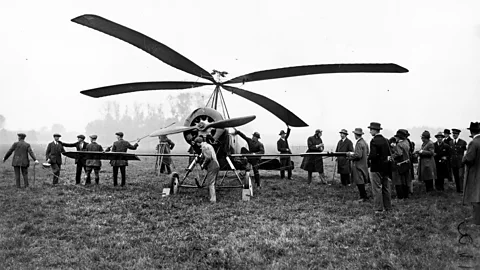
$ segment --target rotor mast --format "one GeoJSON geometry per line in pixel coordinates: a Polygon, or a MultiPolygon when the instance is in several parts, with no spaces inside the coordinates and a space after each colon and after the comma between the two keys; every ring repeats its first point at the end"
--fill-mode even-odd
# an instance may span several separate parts
{"type": "Polygon", "coordinates": [[[220,86],[223,78],[229,73],[225,71],[212,70],[211,75],[217,76],[216,77],[216,81],[217,83],[214,90],[212,94],[207,102],[206,106],[218,110],[219,106],[219,104],[222,108],[223,115],[225,119],[230,119],[230,118],[226,105],[220,86]]]}

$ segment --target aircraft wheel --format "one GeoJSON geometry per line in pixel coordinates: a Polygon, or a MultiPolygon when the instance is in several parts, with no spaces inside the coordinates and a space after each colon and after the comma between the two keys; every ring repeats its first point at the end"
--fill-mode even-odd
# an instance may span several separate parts
{"type": "Polygon", "coordinates": [[[170,184],[170,194],[176,194],[178,193],[179,181],[179,174],[175,172],[173,173],[172,174],[170,184]]]}

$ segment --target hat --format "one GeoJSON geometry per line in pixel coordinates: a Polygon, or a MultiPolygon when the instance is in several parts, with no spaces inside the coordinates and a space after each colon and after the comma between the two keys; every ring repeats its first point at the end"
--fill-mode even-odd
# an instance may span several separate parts
{"type": "Polygon", "coordinates": [[[78,135],[77,138],[85,139],[85,136],[83,135],[78,135]]]}
{"type": "Polygon", "coordinates": [[[355,130],[351,132],[353,132],[355,134],[359,135],[363,135],[364,133],[362,129],[363,128],[355,128],[355,130]]]}
{"type": "Polygon", "coordinates": [[[348,135],[348,131],[345,129],[341,129],[339,133],[343,134],[348,135]]]}
{"type": "Polygon", "coordinates": [[[121,137],[122,137],[124,136],[123,132],[118,132],[114,134],[117,135],[121,137]]]}
{"type": "Polygon", "coordinates": [[[92,139],[97,139],[97,135],[90,135],[89,137],[92,139]]]}
{"type": "Polygon", "coordinates": [[[450,130],[448,129],[444,129],[444,134],[451,134],[450,130]]]}
{"type": "Polygon", "coordinates": [[[324,132],[320,129],[316,129],[315,132],[315,133],[319,133],[324,132]]]}
{"type": "Polygon", "coordinates": [[[427,132],[426,130],[421,134],[421,138],[422,137],[429,139],[430,139],[431,136],[428,130],[427,132]]]}
{"type": "Polygon", "coordinates": [[[435,136],[435,138],[440,137],[444,138],[445,136],[442,132],[438,132],[435,136]]]}
{"type": "Polygon", "coordinates": [[[279,134],[280,135],[285,134],[287,133],[283,130],[281,130],[279,134]]]}
{"type": "Polygon", "coordinates": [[[461,130],[454,128],[452,128],[452,133],[455,134],[460,134],[461,132],[461,130]]]}
{"type": "Polygon", "coordinates": [[[376,122],[371,122],[369,126],[367,127],[370,129],[381,130],[384,128],[381,128],[381,124],[376,122]]]}
{"type": "Polygon", "coordinates": [[[195,143],[199,143],[200,141],[200,143],[204,142],[204,141],[203,137],[199,136],[197,136],[194,140],[195,143]]]}
{"type": "Polygon", "coordinates": [[[255,137],[259,138],[260,139],[261,138],[259,133],[258,132],[254,132],[253,135],[255,137]]]}
{"type": "Polygon", "coordinates": [[[18,133],[17,136],[21,138],[25,138],[26,136],[26,134],[24,133],[18,133]]]}
{"type": "Polygon", "coordinates": [[[407,134],[406,130],[402,129],[400,129],[396,132],[395,137],[402,138],[400,139],[406,138],[407,134]]]}
{"type": "Polygon", "coordinates": [[[61,135],[57,133],[53,134],[53,137],[61,137],[61,135]]]}
{"type": "Polygon", "coordinates": [[[472,131],[480,131],[480,123],[478,122],[471,122],[470,127],[468,129],[472,131]]]}
{"type": "Polygon", "coordinates": [[[404,129],[398,129],[400,130],[404,133],[406,137],[410,136],[410,132],[409,134],[408,130],[404,129]]]}

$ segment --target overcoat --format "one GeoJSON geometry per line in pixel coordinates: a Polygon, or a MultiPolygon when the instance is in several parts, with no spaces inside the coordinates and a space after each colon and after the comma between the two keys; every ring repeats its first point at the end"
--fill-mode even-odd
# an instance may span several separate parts
{"type": "Polygon", "coordinates": [[[466,174],[464,184],[464,193],[463,202],[466,203],[479,203],[480,201],[480,136],[476,136],[468,145],[466,153],[462,161],[466,166],[466,174]]]}
{"type": "MultiPolygon", "coordinates": [[[[324,172],[323,163],[323,157],[321,156],[305,156],[302,161],[301,168],[306,171],[323,173],[324,172]]],[[[316,145],[321,144],[323,144],[321,137],[314,135],[307,139],[307,144],[308,148],[306,152],[308,153],[315,152],[322,152],[324,149],[324,147],[317,148],[316,145]]]]}
{"type": "Polygon", "coordinates": [[[435,155],[434,157],[437,170],[437,178],[442,179],[448,178],[449,176],[449,164],[451,153],[451,149],[450,147],[447,143],[444,142],[440,143],[434,143],[435,155]]]}
{"type": "Polygon", "coordinates": [[[419,181],[432,180],[436,179],[437,175],[435,162],[434,157],[434,146],[433,142],[429,140],[428,142],[423,143],[421,148],[422,152],[423,153],[419,153],[419,160],[418,171],[419,181]]]}
{"type": "MultiPolygon", "coordinates": [[[[410,143],[406,140],[400,140],[393,148],[392,154],[393,162],[396,164],[407,161],[410,164],[410,143]]],[[[401,174],[398,169],[398,166],[394,165],[392,172],[392,181],[394,185],[406,185],[411,180],[410,167],[409,165],[409,170],[401,174]]]]}
{"type": "Polygon", "coordinates": [[[467,149],[467,142],[462,139],[458,138],[456,144],[453,139],[450,143],[450,146],[452,150],[451,164],[452,168],[460,168],[464,165],[462,165],[462,161],[464,154],[467,149]]]}
{"type": "Polygon", "coordinates": [[[368,162],[369,148],[367,142],[363,138],[359,138],[356,143],[354,153],[351,159],[353,160],[352,177],[354,183],[358,185],[359,184],[365,184],[370,182],[369,178],[368,167],[368,162]]]}
{"type": "MultiPolygon", "coordinates": [[[[351,172],[351,167],[350,160],[345,157],[337,157],[337,172],[340,174],[350,174],[351,172]]],[[[354,150],[352,141],[347,138],[344,139],[346,140],[340,140],[337,145],[336,150],[336,152],[353,152],[353,149],[354,150]]]]}
{"type": "MultiPolygon", "coordinates": [[[[170,154],[175,145],[175,143],[168,138],[164,139],[163,138],[159,141],[161,142],[156,146],[156,151],[159,153],[166,154],[170,154]]],[[[168,165],[172,164],[172,158],[169,156],[163,156],[162,158],[161,156],[162,162],[163,164],[167,164],[168,165]]]]}
{"type": "Polygon", "coordinates": [[[29,163],[28,155],[30,155],[34,161],[36,158],[30,145],[30,144],[22,140],[19,141],[14,143],[5,155],[4,160],[7,160],[14,151],[14,155],[12,161],[12,166],[29,167],[29,163]]]}

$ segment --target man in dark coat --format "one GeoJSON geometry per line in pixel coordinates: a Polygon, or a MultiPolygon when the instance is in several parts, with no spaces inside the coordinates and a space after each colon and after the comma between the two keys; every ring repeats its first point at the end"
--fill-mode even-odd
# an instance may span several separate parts
{"type": "MultiPolygon", "coordinates": [[[[62,143],[64,147],[75,147],[77,152],[78,151],[87,151],[87,150],[88,143],[85,142],[85,136],[83,135],[78,135],[77,138],[78,141],[74,143],[70,143],[60,142],[62,143]]],[[[76,175],[75,179],[76,181],[76,185],[80,185],[81,183],[81,177],[82,171],[83,169],[86,173],[86,157],[81,157],[83,158],[79,158],[75,159],[76,169],[76,175]]]]}
{"type": "MultiPolygon", "coordinates": [[[[167,135],[163,135],[159,136],[159,144],[157,144],[156,149],[157,153],[162,154],[170,154],[175,145],[175,143],[168,138],[167,135]]],[[[160,173],[162,173],[166,172],[167,174],[171,174],[171,169],[170,165],[172,164],[172,158],[169,156],[162,156],[164,157],[159,157],[158,163],[159,161],[160,163],[160,173]]]]}
{"type": "MultiPolygon", "coordinates": [[[[259,132],[254,132],[251,138],[246,137],[241,131],[237,130],[236,129],[236,134],[237,134],[241,137],[247,142],[249,149],[248,153],[257,154],[264,154],[265,152],[263,143],[259,142],[260,136],[259,132]]],[[[248,160],[252,167],[254,173],[255,181],[257,187],[261,187],[261,183],[259,171],[259,165],[261,158],[255,158],[257,157],[253,158],[248,158],[248,160]]]]}
{"type": "Polygon", "coordinates": [[[391,171],[391,166],[389,162],[391,154],[388,140],[380,134],[381,129],[381,124],[373,121],[368,128],[370,129],[370,133],[373,137],[370,143],[370,152],[368,158],[370,165],[370,177],[372,185],[372,194],[375,213],[380,213],[384,210],[388,211],[392,209],[391,200],[391,194],[390,181],[388,177],[391,171]]]}
{"type": "Polygon", "coordinates": [[[54,141],[49,143],[46,150],[46,155],[47,163],[50,163],[53,175],[53,183],[54,185],[58,184],[58,179],[59,181],[61,167],[62,163],[62,159],[61,155],[64,151],[65,152],[64,148],[62,144],[59,140],[61,136],[61,135],[57,133],[53,135],[54,139],[54,141]]]}
{"type": "Polygon", "coordinates": [[[31,147],[25,140],[26,135],[23,133],[18,133],[18,142],[15,142],[4,156],[3,161],[4,163],[14,151],[13,161],[12,159],[12,165],[14,168],[16,184],[16,187],[19,188],[21,187],[20,182],[20,173],[22,173],[24,181],[24,186],[25,188],[29,186],[28,177],[28,169],[30,162],[28,158],[28,154],[34,160],[37,165],[39,163],[35,156],[31,147]]]}
{"type": "MultiPolygon", "coordinates": [[[[279,134],[281,137],[277,142],[277,149],[280,153],[281,154],[291,154],[291,151],[289,147],[288,139],[291,130],[288,126],[286,134],[285,131],[281,130],[279,134]]],[[[291,158],[289,157],[281,157],[280,155],[280,161],[281,165],[280,174],[281,179],[285,179],[285,169],[287,169],[288,173],[288,178],[290,181],[292,177],[291,158]]]]}
{"type": "Polygon", "coordinates": [[[451,151],[450,155],[447,160],[447,167],[448,173],[447,177],[449,182],[451,182],[453,181],[452,177],[453,173],[451,163],[451,157],[453,149],[452,150],[451,144],[453,140],[450,136],[451,133],[449,129],[444,129],[444,133],[445,139],[444,137],[443,142],[449,146],[450,146],[450,151],[451,151]]]}
{"type": "MultiPolygon", "coordinates": [[[[126,166],[128,166],[128,160],[111,160],[110,163],[113,168],[113,178],[114,186],[118,186],[118,172],[120,169],[122,179],[121,180],[121,187],[125,186],[126,182],[126,166]]],[[[123,140],[123,136],[124,136],[123,132],[118,132],[114,134],[117,136],[117,141],[112,144],[114,145],[109,147],[104,151],[109,152],[110,150],[113,152],[127,152],[127,149],[136,150],[138,146],[138,142],[132,145],[127,141],[123,140]]]]}
{"type": "Polygon", "coordinates": [[[450,146],[443,141],[445,136],[442,132],[438,132],[435,136],[437,140],[434,145],[435,149],[435,156],[434,156],[437,172],[437,178],[435,181],[435,186],[437,190],[442,191],[444,190],[444,182],[445,178],[448,178],[449,171],[448,170],[449,167],[448,164],[451,154],[451,150],[450,146]]]}
{"type": "Polygon", "coordinates": [[[414,154],[415,150],[415,143],[409,139],[410,134],[409,134],[408,130],[404,129],[403,130],[405,131],[407,139],[406,137],[406,139],[409,144],[410,167],[410,179],[411,179],[408,184],[409,192],[409,194],[413,194],[413,187],[412,182],[415,178],[414,169],[414,164],[417,163],[418,163],[418,156],[417,158],[414,154]]]}
{"type": "MultiPolygon", "coordinates": [[[[351,164],[349,159],[346,158],[348,157],[337,157],[337,171],[340,175],[341,183],[344,186],[350,185],[351,164]]],[[[353,152],[353,144],[347,137],[348,133],[346,129],[342,129],[339,133],[340,133],[341,139],[337,144],[336,151],[334,152],[353,152]]]]}
{"type": "Polygon", "coordinates": [[[364,202],[368,200],[368,197],[365,188],[365,184],[369,182],[368,165],[367,161],[369,153],[369,149],[368,145],[362,137],[364,133],[361,128],[357,128],[352,132],[355,134],[356,142],[355,148],[354,152],[349,152],[347,157],[353,161],[352,176],[354,182],[357,186],[360,194],[360,200],[357,202],[364,202]]]}
{"type": "MultiPolygon", "coordinates": [[[[101,167],[102,164],[100,159],[94,159],[87,159],[85,165],[86,163],[86,180],[85,185],[87,185],[91,184],[91,174],[92,170],[94,171],[95,175],[95,182],[98,186],[99,182],[99,174],[101,167]]],[[[91,143],[87,145],[86,150],[86,151],[95,152],[103,152],[103,149],[101,145],[100,145],[96,142],[97,138],[97,135],[90,135],[91,143]]]]}
{"type": "Polygon", "coordinates": [[[464,154],[467,148],[467,142],[459,138],[460,130],[455,128],[451,130],[453,134],[453,140],[449,143],[452,150],[451,163],[450,162],[454,178],[457,192],[462,193],[463,191],[463,181],[464,177],[465,167],[462,161],[464,154]]]}
{"type": "Polygon", "coordinates": [[[473,208],[472,211],[472,215],[471,222],[476,225],[480,225],[480,123],[476,122],[475,123],[471,122],[469,129],[473,139],[468,145],[467,150],[463,158],[462,163],[466,165],[466,175],[464,184],[464,188],[463,203],[471,203],[473,208]]]}
{"type": "MultiPolygon", "coordinates": [[[[308,172],[308,184],[311,184],[313,172],[318,172],[320,177],[321,184],[327,184],[324,176],[323,157],[321,156],[317,156],[313,155],[309,156],[308,155],[303,158],[302,163],[300,167],[304,170],[308,172]]],[[[324,148],[323,142],[321,138],[322,134],[322,130],[317,129],[314,135],[309,137],[307,140],[307,146],[308,148],[306,152],[309,153],[318,153],[323,152],[324,148]]]]}

